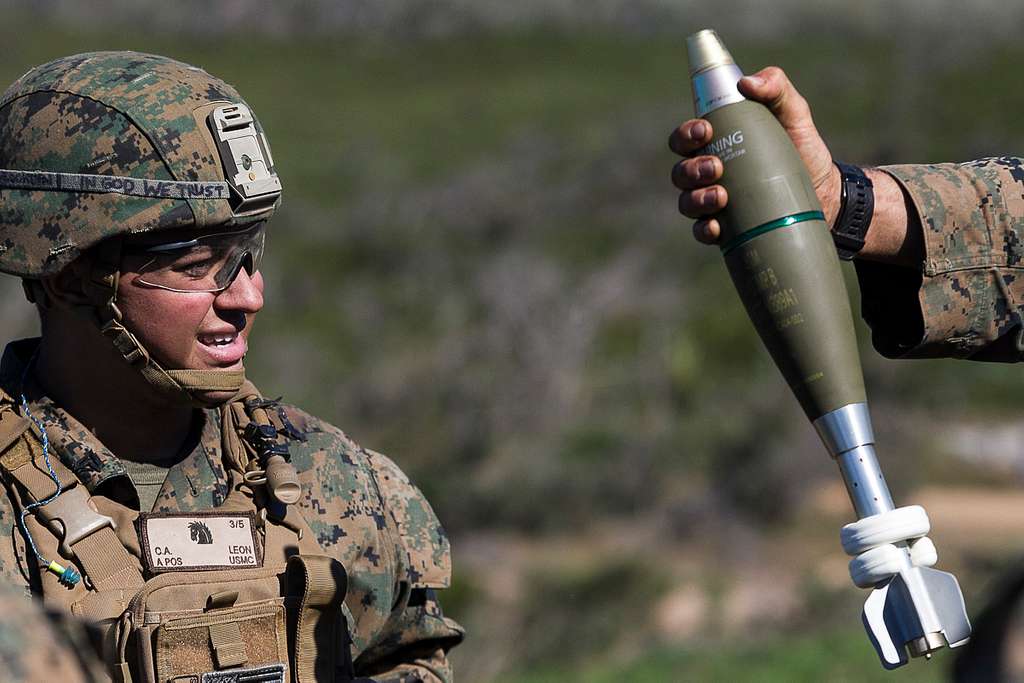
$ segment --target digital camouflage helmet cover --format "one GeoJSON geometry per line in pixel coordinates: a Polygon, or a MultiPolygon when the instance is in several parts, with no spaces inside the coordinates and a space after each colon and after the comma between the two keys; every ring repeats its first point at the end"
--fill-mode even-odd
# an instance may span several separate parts
{"type": "Polygon", "coordinates": [[[220,230],[267,221],[280,203],[281,189],[263,129],[235,88],[196,67],[163,57],[133,52],[97,52],[64,57],[32,69],[10,86],[0,99],[0,271],[32,281],[58,272],[90,249],[93,270],[86,284],[96,309],[96,321],[126,359],[160,390],[195,400],[197,392],[237,389],[243,381],[242,372],[163,369],[122,324],[116,300],[123,236],[177,228],[220,230]]]}

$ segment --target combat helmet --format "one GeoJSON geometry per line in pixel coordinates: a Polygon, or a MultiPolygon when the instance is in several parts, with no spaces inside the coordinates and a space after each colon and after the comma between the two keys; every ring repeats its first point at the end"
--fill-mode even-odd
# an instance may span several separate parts
{"type": "Polygon", "coordinates": [[[85,283],[96,311],[96,322],[130,364],[137,367],[151,384],[168,393],[195,398],[197,392],[238,389],[244,379],[241,372],[163,369],[122,323],[116,300],[123,236],[177,228],[213,229],[240,228],[268,220],[280,203],[281,188],[263,129],[236,89],[201,69],[168,58],[133,52],[96,52],[65,57],[34,68],[11,85],[0,99],[0,271],[24,278],[29,299],[33,300],[33,281],[58,272],[87,250],[91,250],[92,273],[85,283]]]}

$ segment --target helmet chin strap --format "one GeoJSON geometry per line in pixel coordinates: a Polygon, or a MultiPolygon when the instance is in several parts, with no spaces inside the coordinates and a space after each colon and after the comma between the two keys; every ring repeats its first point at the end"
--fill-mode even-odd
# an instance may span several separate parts
{"type": "Polygon", "coordinates": [[[198,408],[218,405],[225,400],[210,400],[204,394],[211,392],[229,392],[232,396],[240,390],[245,380],[244,370],[212,370],[166,369],[153,359],[138,339],[122,322],[123,316],[116,304],[117,289],[120,273],[121,251],[122,246],[120,237],[105,240],[97,249],[85,287],[94,304],[94,320],[104,336],[109,339],[125,361],[138,370],[146,381],[162,395],[178,401],[188,401],[198,408]]]}

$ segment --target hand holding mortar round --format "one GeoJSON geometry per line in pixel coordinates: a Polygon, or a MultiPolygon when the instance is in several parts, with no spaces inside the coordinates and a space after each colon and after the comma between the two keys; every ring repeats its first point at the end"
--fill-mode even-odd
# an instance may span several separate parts
{"type": "Polygon", "coordinates": [[[704,29],[687,39],[695,115],[709,121],[716,135],[700,153],[718,156],[725,167],[720,184],[726,188],[730,201],[717,217],[721,226],[720,246],[734,285],[765,346],[838,464],[859,521],[844,528],[844,549],[856,556],[850,567],[856,583],[876,586],[865,605],[864,623],[886,669],[907,663],[906,650],[917,657],[947,646],[965,644],[971,632],[959,587],[954,576],[925,567],[934,562],[934,547],[924,536],[928,530],[927,517],[921,507],[895,508],[874,454],[874,443],[852,318],[838,259],[820,204],[805,168],[786,132],[767,108],[744,98],[735,85],[743,75],[714,31],[704,29]]]}

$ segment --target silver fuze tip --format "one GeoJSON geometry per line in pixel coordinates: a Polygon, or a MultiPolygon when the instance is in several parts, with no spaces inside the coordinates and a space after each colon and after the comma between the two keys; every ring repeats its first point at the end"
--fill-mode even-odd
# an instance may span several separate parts
{"type": "Polygon", "coordinates": [[[693,34],[687,38],[687,43],[689,70],[691,76],[695,75],[710,68],[726,65],[731,65],[735,63],[732,57],[715,31],[711,29],[704,29],[693,34]]]}

